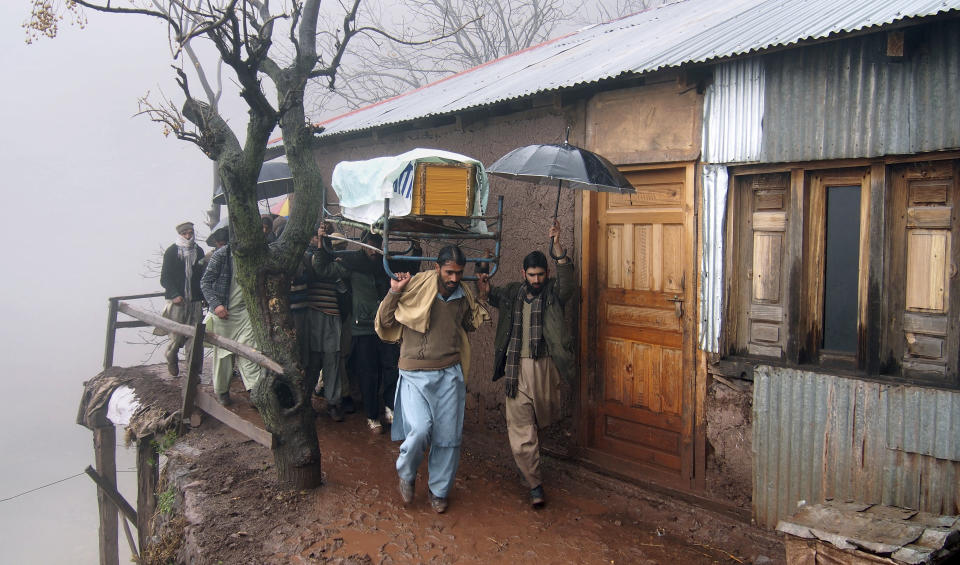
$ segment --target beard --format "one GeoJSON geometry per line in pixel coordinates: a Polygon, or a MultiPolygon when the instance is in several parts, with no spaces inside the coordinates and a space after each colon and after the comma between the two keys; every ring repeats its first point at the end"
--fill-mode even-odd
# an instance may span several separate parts
{"type": "Polygon", "coordinates": [[[541,283],[540,285],[535,287],[528,282],[526,282],[526,289],[528,293],[534,296],[537,296],[541,294],[545,286],[545,283],[541,283]]]}

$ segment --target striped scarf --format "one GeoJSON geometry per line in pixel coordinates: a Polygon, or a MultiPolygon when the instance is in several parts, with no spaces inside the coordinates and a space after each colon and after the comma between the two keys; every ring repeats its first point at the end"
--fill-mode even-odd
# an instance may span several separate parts
{"type": "MultiPolygon", "coordinates": [[[[514,302],[514,306],[511,333],[506,355],[504,377],[505,375],[505,393],[510,398],[515,398],[518,390],[518,385],[520,358],[522,347],[521,341],[523,332],[523,308],[528,287],[524,284],[520,286],[518,294],[514,302]]],[[[532,358],[537,359],[543,356],[545,348],[543,337],[542,317],[544,293],[535,296],[531,303],[531,311],[529,323],[530,331],[530,353],[532,358]]]]}

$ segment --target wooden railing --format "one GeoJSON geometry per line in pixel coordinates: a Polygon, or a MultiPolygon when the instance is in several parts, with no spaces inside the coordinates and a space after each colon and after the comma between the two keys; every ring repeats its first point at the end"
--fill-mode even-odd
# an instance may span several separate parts
{"type": "Polygon", "coordinates": [[[203,364],[203,344],[208,343],[227,350],[256,363],[273,372],[283,373],[282,365],[253,348],[217,334],[207,331],[202,322],[192,326],[173,321],[156,314],[137,309],[129,305],[125,300],[143,299],[162,296],[163,292],[146,294],[114,297],[109,298],[109,309],[104,359],[104,369],[113,366],[116,330],[121,328],[154,327],[163,329],[170,333],[193,338],[188,356],[189,372],[183,384],[183,399],[178,434],[184,433],[186,423],[192,419],[196,407],[250,439],[271,449],[275,444],[275,438],[267,431],[242,418],[221,405],[211,396],[198,391],[198,387],[203,364]],[[131,317],[137,321],[117,321],[118,312],[131,317]]]}

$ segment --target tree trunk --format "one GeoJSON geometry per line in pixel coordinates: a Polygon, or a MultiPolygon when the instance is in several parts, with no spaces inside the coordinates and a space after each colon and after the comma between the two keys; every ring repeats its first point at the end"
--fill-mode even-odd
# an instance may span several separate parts
{"type": "Polygon", "coordinates": [[[246,302],[256,336],[267,336],[261,342],[263,351],[286,368],[282,375],[268,371],[251,393],[251,398],[263,419],[266,427],[275,437],[274,456],[279,482],[300,489],[314,488],[321,485],[321,454],[316,433],[315,414],[311,402],[312,390],[315,383],[309,383],[299,363],[298,347],[288,299],[291,277],[286,272],[277,272],[262,264],[235,261],[236,273],[242,285],[256,290],[246,302]]]}

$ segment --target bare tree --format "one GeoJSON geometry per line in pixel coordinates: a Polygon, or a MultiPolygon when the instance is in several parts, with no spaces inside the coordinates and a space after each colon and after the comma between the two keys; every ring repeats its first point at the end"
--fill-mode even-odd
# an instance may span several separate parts
{"type": "Polygon", "coordinates": [[[225,191],[232,231],[231,246],[234,259],[234,275],[242,289],[255,334],[265,353],[285,367],[282,373],[267,371],[250,396],[276,441],[273,453],[280,481],[301,488],[313,488],[321,483],[321,459],[310,400],[313,384],[308,382],[299,364],[295,334],[287,296],[293,274],[313,230],[324,184],[310,146],[314,133],[305,113],[304,94],[308,81],[321,78],[333,81],[350,41],[359,34],[368,33],[387,37],[383,31],[356,23],[360,0],[352,0],[336,18],[320,16],[320,0],[290,2],[283,10],[272,10],[269,0],[167,0],[121,3],[68,0],[61,6],[46,0],[34,0],[34,12],[28,27],[41,35],[52,36],[50,22],[55,23],[65,7],[77,6],[103,13],[150,17],[167,27],[176,63],[175,80],[183,96],[183,102],[141,100],[141,111],[179,139],[192,142],[214,161],[225,191]],[[297,201],[281,239],[268,246],[262,231],[255,188],[270,134],[279,125],[283,138],[297,201]],[[195,95],[189,80],[191,71],[181,55],[191,42],[209,41],[231,74],[248,109],[248,120],[242,141],[210,100],[212,89],[200,79],[207,101],[195,95]]]}
{"type": "Polygon", "coordinates": [[[577,19],[582,23],[595,23],[608,21],[620,18],[652,8],[683,0],[607,0],[594,3],[581,12],[581,16],[577,19]]]}
{"type": "Polygon", "coordinates": [[[319,90],[311,101],[318,111],[335,112],[358,108],[417,88],[448,75],[467,69],[545,41],[563,24],[570,21],[577,8],[562,0],[412,0],[399,5],[393,4],[388,12],[377,6],[367,6],[371,20],[379,23],[391,18],[402,18],[391,26],[403,30],[401,37],[438,37],[429,43],[415,42],[398,43],[376,36],[361,37],[344,62],[339,74],[342,81],[326,91],[319,90]]]}

